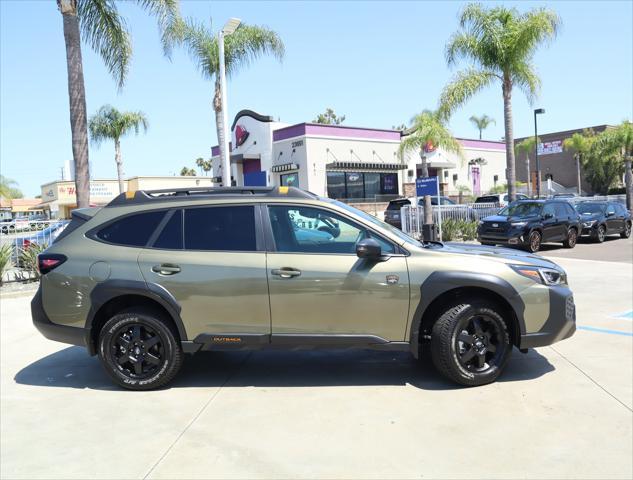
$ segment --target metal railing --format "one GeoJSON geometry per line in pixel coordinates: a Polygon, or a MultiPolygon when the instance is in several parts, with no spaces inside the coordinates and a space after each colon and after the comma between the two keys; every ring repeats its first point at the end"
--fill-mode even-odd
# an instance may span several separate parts
{"type": "MultiPolygon", "coordinates": [[[[500,208],[497,203],[470,203],[461,205],[450,205],[432,206],[433,218],[433,223],[439,224],[440,216],[443,222],[447,220],[470,222],[476,222],[480,219],[497,213],[500,208]]],[[[423,206],[404,205],[401,209],[401,220],[402,230],[415,238],[420,238],[422,234],[422,227],[424,223],[424,210],[423,206]]]]}

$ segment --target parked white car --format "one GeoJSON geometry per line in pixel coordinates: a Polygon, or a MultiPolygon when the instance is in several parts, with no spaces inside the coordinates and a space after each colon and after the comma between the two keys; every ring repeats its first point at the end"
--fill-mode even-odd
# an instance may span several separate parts
{"type": "MultiPolygon", "coordinates": [[[[505,193],[484,195],[479,197],[478,196],[474,203],[496,203],[500,207],[504,207],[508,205],[509,201],[509,197],[507,192],[505,193]]],[[[516,193],[516,200],[523,200],[530,198],[526,195],[521,193],[516,193]]]]}

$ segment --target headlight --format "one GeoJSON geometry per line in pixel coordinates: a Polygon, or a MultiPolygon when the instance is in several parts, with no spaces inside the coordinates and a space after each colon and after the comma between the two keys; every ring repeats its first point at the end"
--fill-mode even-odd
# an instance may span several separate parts
{"type": "Polygon", "coordinates": [[[513,227],[524,227],[529,222],[525,221],[520,221],[522,222],[512,222],[511,225],[513,227]]]}
{"type": "Polygon", "coordinates": [[[484,222],[483,220],[479,220],[478,223],[479,226],[481,226],[485,223],[484,222]]]}
{"type": "Polygon", "coordinates": [[[583,222],[583,227],[591,227],[598,221],[596,220],[590,220],[592,221],[583,222]]]}
{"type": "Polygon", "coordinates": [[[567,285],[567,277],[565,272],[554,269],[520,265],[511,265],[511,267],[514,271],[523,276],[531,279],[538,283],[546,285],[567,285]]]}

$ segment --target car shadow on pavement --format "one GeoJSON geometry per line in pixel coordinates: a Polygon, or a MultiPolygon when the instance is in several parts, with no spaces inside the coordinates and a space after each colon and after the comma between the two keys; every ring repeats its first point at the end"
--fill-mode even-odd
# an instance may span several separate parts
{"type": "MultiPolygon", "coordinates": [[[[300,387],[323,386],[403,386],[408,385],[427,390],[446,390],[462,388],[438,375],[429,359],[417,361],[407,352],[386,352],[367,350],[322,350],[300,351],[263,350],[250,352],[202,352],[186,358],[182,369],[176,378],[167,388],[216,387],[224,386],[237,387],[300,387]]],[[[81,347],[69,347],[35,361],[18,372],[13,379],[19,384],[38,386],[106,390],[121,390],[110,381],[96,357],[90,357],[81,347]]],[[[534,379],[553,371],[554,367],[546,358],[533,349],[526,356],[515,349],[499,382],[514,382],[534,379]]]]}

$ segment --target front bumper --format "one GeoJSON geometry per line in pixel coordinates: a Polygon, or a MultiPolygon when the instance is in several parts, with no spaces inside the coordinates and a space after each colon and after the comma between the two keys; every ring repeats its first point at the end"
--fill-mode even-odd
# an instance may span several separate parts
{"type": "Polygon", "coordinates": [[[522,334],[519,347],[520,349],[529,348],[547,346],[572,336],[576,330],[576,314],[572,291],[568,288],[563,286],[557,286],[549,288],[550,302],[550,307],[549,316],[545,323],[539,332],[522,334]]]}
{"type": "Polygon", "coordinates": [[[42,288],[41,284],[31,302],[31,309],[33,324],[44,337],[51,340],[69,344],[87,347],[90,342],[90,337],[89,330],[84,328],[61,325],[51,322],[47,315],[43,307],[42,296],[42,288]]]}
{"type": "Polygon", "coordinates": [[[520,232],[515,233],[510,233],[504,236],[487,233],[479,233],[477,238],[479,242],[488,243],[502,244],[507,245],[525,245],[526,243],[524,235],[520,232]]]}

